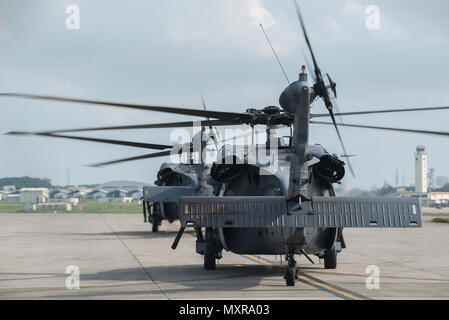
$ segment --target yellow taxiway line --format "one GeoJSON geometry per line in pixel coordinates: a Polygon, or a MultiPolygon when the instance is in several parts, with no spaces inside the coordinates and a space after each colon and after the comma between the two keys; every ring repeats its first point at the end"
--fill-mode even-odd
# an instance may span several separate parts
{"type": "MultiPolygon", "coordinates": [[[[366,300],[362,297],[361,297],[354,295],[350,293],[326,284],[321,282],[319,282],[311,278],[310,278],[302,272],[300,273],[302,274],[298,275],[298,279],[302,280],[316,287],[319,287],[324,289],[338,294],[352,300],[366,300]]],[[[278,265],[274,264],[267,260],[263,259],[261,259],[252,255],[244,255],[252,260],[253,260],[269,266],[276,266],[278,265]]]]}

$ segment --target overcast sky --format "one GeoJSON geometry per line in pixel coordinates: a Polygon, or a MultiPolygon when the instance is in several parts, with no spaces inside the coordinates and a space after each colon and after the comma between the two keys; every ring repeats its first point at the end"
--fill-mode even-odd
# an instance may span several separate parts
{"type": "MultiPolygon", "coordinates": [[[[291,81],[295,80],[304,59],[302,53],[305,48],[291,0],[222,0],[109,1],[103,0],[49,1],[1,0],[0,5],[0,92],[16,91],[200,108],[202,93],[209,109],[240,112],[252,107],[276,105],[286,82],[257,23],[264,24],[291,81]],[[71,3],[80,8],[80,30],[67,30],[65,9],[71,3]]],[[[386,1],[341,0],[299,1],[321,70],[330,73],[337,84],[340,111],[449,105],[449,35],[449,1],[390,0],[386,1]],[[380,10],[380,30],[370,30],[365,27],[367,5],[376,5],[380,10]]],[[[0,177],[21,176],[47,177],[57,184],[66,184],[68,168],[74,184],[102,182],[119,179],[153,182],[162,159],[144,160],[99,169],[86,167],[86,164],[147,153],[144,149],[37,137],[20,137],[0,135],[0,177]]],[[[348,152],[358,154],[352,161],[357,178],[347,175],[343,181],[347,186],[367,188],[382,185],[385,180],[394,185],[396,168],[407,185],[414,182],[414,152],[417,144],[424,144],[428,153],[429,167],[436,169],[436,175],[449,175],[449,138],[348,128],[341,128],[348,152]]],[[[0,126],[2,133],[12,130],[40,130],[94,126],[135,124],[192,120],[196,118],[95,106],[0,98],[0,126]]],[[[449,110],[403,114],[346,117],[345,122],[448,131],[449,110]]],[[[88,135],[168,144],[170,129],[93,133],[88,135]]],[[[311,132],[311,143],[319,142],[331,152],[342,153],[333,128],[315,125],[311,132]]],[[[312,110],[317,113],[326,112],[322,102],[315,102],[312,110]]]]}

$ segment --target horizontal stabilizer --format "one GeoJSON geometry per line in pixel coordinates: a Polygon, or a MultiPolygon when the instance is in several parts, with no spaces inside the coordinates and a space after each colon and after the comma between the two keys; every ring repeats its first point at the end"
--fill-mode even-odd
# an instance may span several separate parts
{"type": "Polygon", "coordinates": [[[386,197],[315,197],[312,201],[313,220],[309,215],[303,223],[305,226],[326,227],[370,227],[393,228],[421,227],[421,210],[418,199],[414,198],[386,197]]]}
{"type": "Polygon", "coordinates": [[[380,228],[402,228],[421,227],[421,211],[418,199],[393,197],[389,198],[379,197],[313,197],[311,201],[304,202],[299,206],[293,201],[288,201],[286,197],[264,197],[181,197],[180,202],[180,218],[182,226],[207,227],[261,228],[301,228],[305,227],[318,228],[356,227],[361,228],[375,227],[380,228]]]}
{"type": "Polygon", "coordinates": [[[189,187],[185,186],[145,186],[143,189],[143,197],[144,201],[149,202],[173,202],[177,203],[181,197],[186,196],[191,196],[195,194],[195,189],[189,185],[189,187]]]}

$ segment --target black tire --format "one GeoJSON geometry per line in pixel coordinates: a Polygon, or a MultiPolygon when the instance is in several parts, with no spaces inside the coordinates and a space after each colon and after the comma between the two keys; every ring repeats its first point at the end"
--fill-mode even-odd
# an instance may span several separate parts
{"type": "Polygon", "coordinates": [[[210,241],[207,241],[205,245],[204,254],[204,269],[207,270],[215,270],[216,268],[216,250],[214,242],[210,241]]]}
{"type": "Polygon", "coordinates": [[[286,286],[295,286],[295,282],[296,268],[294,267],[288,267],[287,269],[285,278],[286,282],[286,286]]]}
{"type": "Polygon", "coordinates": [[[152,216],[152,232],[157,233],[162,221],[161,216],[160,216],[157,214],[152,216]]]}
{"type": "Polygon", "coordinates": [[[337,265],[337,252],[334,244],[331,249],[325,251],[324,258],[324,265],[325,269],[336,269],[337,265]]]}

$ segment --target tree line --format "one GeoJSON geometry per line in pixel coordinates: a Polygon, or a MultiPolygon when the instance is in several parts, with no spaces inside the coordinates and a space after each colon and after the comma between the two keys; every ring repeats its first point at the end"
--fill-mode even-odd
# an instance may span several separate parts
{"type": "Polygon", "coordinates": [[[52,187],[51,180],[47,178],[34,178],[26,176],[24,177],[12,177],[0,178],[0,188],[1,190],[4,186],[11,185],[16,186],[16,190],[23,188],[37,188],[41,187],[46,188],[50,188],[52,187]]]}

